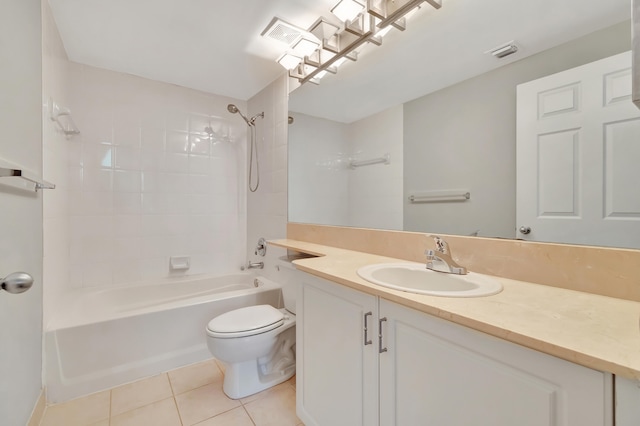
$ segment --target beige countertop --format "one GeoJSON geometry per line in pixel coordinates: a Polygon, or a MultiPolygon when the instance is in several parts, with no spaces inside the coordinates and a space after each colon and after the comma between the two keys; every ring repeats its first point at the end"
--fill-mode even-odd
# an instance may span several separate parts
{"type": "Polygon", "coordinates": [[[469,298],[456,298],[429,296],[393,290],[370,283],[359,277],[356,272],[358,268],[370,264],[390,262],[409,262],[401,259],[381,256],[294,240],[271,240],[268,244],[318,256],[292,261],[297,269],[394,302],[551,355],[588,367],[633,379],[640,380],[640,302],[619,299],[583,292],[496,277],[503,286],[503,291],[493,296],[469,298]]]}

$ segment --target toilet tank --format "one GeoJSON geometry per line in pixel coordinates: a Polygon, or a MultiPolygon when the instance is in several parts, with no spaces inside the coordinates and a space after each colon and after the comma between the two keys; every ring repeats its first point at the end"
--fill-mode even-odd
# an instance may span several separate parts
{"type": "Polygon", "coordinates": [[[295,315],[296,312],[296,307],[297,285],[300,281],[300,276],[303,272],[296,270],[292,263],[286,260],[278,260],[277,264],[278,272],[276,282],[282,286],[282,293],[284,308],[295,315]]]}

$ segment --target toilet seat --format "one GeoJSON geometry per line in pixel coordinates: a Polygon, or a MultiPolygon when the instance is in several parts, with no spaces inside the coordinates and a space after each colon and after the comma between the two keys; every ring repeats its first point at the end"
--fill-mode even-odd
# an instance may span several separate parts
{"type": "Polygon", "coordinates": [[[279,310],[269,305],[257,305],[234,310],[221,315],[211,320],[207,326],[207,334],[212,337],[221,338],[237,338],[259,334],[272,330],[281,326],[284,322],[285,317],[279,310]]]}

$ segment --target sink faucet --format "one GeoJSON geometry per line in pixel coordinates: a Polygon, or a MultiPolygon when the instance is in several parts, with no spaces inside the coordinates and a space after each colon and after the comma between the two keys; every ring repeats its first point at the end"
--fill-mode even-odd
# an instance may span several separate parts
{"type": "Polygon", "coordinates": [[[467,274],[466,268],[461,266],[453,260],[448,244],[445,240],[437,236],[432,236],[436,245],[436,250],[426,250],[425,253],[427,260],[426,268],[432,270],[440,272],[456,274],[462,275],[467,274]]]}

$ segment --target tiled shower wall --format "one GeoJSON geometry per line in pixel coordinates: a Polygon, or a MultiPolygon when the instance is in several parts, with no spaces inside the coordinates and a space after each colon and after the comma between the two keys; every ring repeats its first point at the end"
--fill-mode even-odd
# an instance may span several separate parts
{"type": "Polygon", "coordinates": [[[245,182],[246,126],[240,117],[227,112],[227,104],[232,103],[246,111],[245,102],[102,69],[71,63],[71,112],[82,133],[68,142],[70,243],[70,287],[109,286],[200,273],[224,274],[236,272],[244,261],[246,228],[245,182]],[[187,272],[170,271],[169,256],[190,256],[191,266],[187,272]]]}
{"type": "Polygon", "coordinates": [[[42,78],[43,108],[42,117],[43,179],[56,184],[55,190],[42,190],[43,202],[43,314],[45,321],[49,318],[52,307],[56,305],[59,297],[68,289],[69,273],[69,210],[68,203],[69,187],[68,182],[67,151],[70,144],[76,143],[73,139],[67,140],[65,136],[50,118],[49,102],[53,101],[62,107],[68,107],[70,100],[69,62],[50,9],[48,1],[42,1],[42,78]]]}
{"type": "MultiPolygon", "coordinates": [[[[273,261],[283,255],[285,250],[272,246],[268,247],[266,260],[254,254],[254,249],[259,238],[274,239],[286,237],[287,217],[287,139],[288,77],[284,74],[248,101],[248,109],[250,117],[264,111],[264,119],[258,119],[256,123],[256,137],[260,167],[260,186],[254,193],[246,190],[247,198],[247,248],[246,257],[254,261],[265,260],[265,269],[260,272],[269,278],[278,280],[277,271],[273,261]]],[[[247,168],[249,164],[248,154],[246,160],[247,168]]]]}

